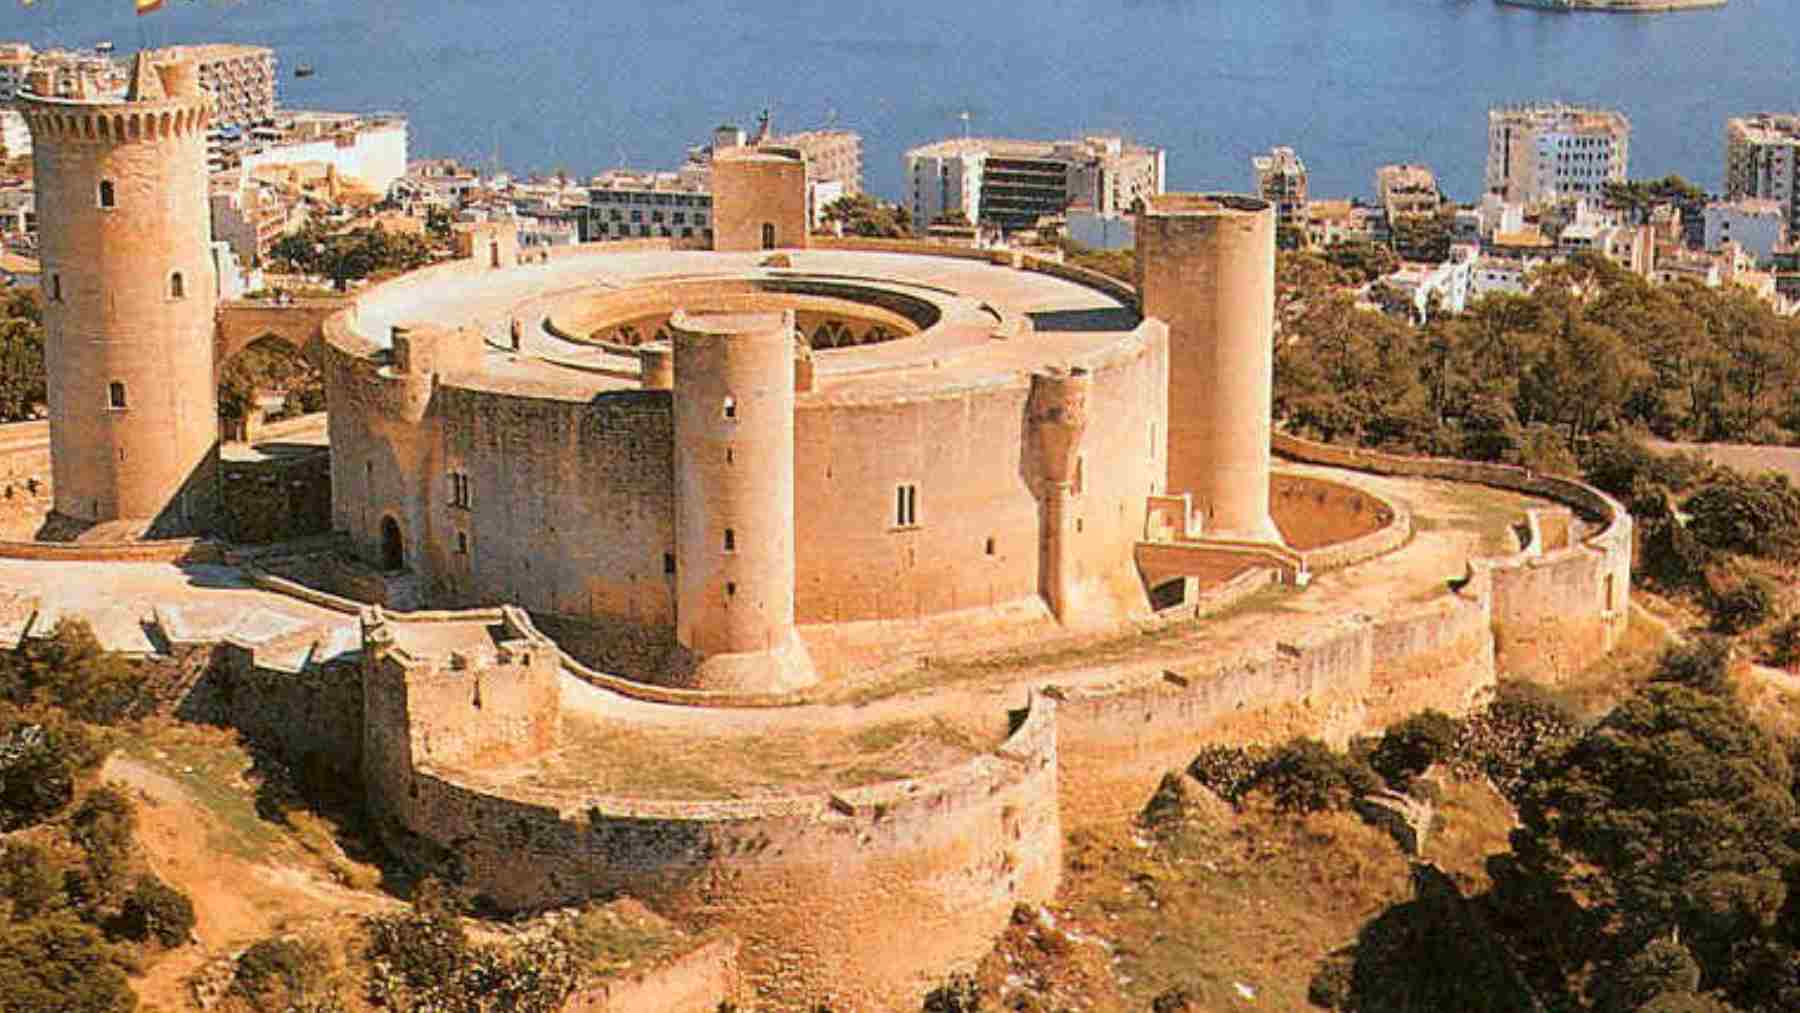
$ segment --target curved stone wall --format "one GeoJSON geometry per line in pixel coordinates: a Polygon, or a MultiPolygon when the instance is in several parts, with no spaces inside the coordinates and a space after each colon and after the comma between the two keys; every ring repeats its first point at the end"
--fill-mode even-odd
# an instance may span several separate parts
{"type": "Polygon", "coordinates": [[[1056,703],[1034,694],[1013,733],[996,752],[926,777],[832,793],[761,800],[657,803],[611,798],[512,800],[472,786],[453,771],[416,764],[380,775],[395,787],[378,801],[392,842],[417,860],[453,859],[465,886],[506,910],[541,907],[613,892],[628,894],[685,923],[728,926],[745,938],[745,969],[769,984],[768,999],[787,1009],[824,1001],[839,1009],[909,1009],[948,970],[973,967],[1004,928],[1016,903],[1048,901],[1060,880],[1062,838],[1057,795],[1056,703]]]}

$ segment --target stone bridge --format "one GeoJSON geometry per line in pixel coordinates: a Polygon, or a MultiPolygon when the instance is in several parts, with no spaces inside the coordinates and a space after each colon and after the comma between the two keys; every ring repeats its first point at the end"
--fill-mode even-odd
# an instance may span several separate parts
{"type": "Polygon", "coordinates": [[[215,335],[215,362],[220,369],[234,356],[258,340],[271,337],[288,344],[316,366],[320,361],[319,354],[323,323],[332,314],[350,305],[352,300],[347,297],[298,299],[284,304],[269,300],[223,300],[217,308],[215,335]]]}

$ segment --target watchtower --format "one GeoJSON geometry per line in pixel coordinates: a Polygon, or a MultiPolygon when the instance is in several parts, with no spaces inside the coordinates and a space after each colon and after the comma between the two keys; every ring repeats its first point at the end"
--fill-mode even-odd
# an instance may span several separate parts
{"type": "Polygon", "coordinates": [[[674,414],[677,571],[677,639],[689,662],[687,680],[700,688],[772,691],[792,689],[816,682],[817,675],[795,628],[795,543],[794,508],[795,412],[794,312],[697,315],[678,310],[669,322],[674,344],[674,414]]]}
{"type": "Polygon", "coordinates": [[[1169,327],[1168,493],[1190,493],[1205,536],[1265,542],[1282,540],[1269,511],[1275,227],[1273,207],[1261,199],[1228,194],[1168,194],[1155,197],[1137,219],[1136,272],[1144,316],[1162,319],[1169,327]]]}
{"type": "Polygon", "coordinates": [[[720,251],[749,251],[771,249],[807,249],[809,239],[807,163],[802,152],[791,148],[767,146],[723,149],[715,157],[712,169],[714,249],[720,251]]]}
{"type": "Polygon", "coordinates": [[[218,429],[214,345],[217,282],[211,262],[206,143],[212,100],[200,90],[196,67],[177,50],[137,56],[127,93],[100,94],[97,82],[78,82],[74,96],[56,98],[47,74],[32,74],[19,104],[33,136],[46,332],[46,368],[56,513],[83,523],[126,521],[151,537],[190,533],[207,527],[216,506],[218,429]]]}

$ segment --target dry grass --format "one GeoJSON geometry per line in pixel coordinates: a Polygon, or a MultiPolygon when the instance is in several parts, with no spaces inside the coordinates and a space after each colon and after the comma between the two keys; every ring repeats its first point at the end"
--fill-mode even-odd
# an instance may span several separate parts
{"type": "MultiPolygon", "coordinates": [[[[1307,1009],[1306,989],[1326,954],[1354,940],[1364,924],[1394,904],[1412,899],[1408,860],[1388,836],[1345,812],[1293,817],[1254,806],[1235,816],[1191,822],[1171,838],[1155,843],[1131,825],[1077,832],[1068,843],[1065,885],[1054,906],[1059,922],[1078,935],[1102,938],[1113,946],[1117,999],[1095,1005],[1094,1009],[1144,1010],[1159,995],[1175,986],[1187,989],[1199,1009],[1307,1009]],[[1253,1004],[1242,999],[1239,983],[1255,992],[1253,1004]]],[[[1485,858],[1505,849],[1513,813],[1484,783],[1446,783],[1439,828],[1428,842],[1425,857],[1446,870],[1467,893],[1485,888],[1485,858]]]]}
{"type": "Polygon", "coordinates": [[[707,735],[571,717],[566,722],[565,746],[551,757],[520,770],[495,772],[494,779],[510,781],[525,789],[554,793],[576,792],[651,799],[721,799],[761,797],[857,787],[877,782],[922,776],[966,760],[996,747],[1004,737],[1003,715],[984,725],[942,716],[924,716],[849,727],[804,727],[764,733],[707,735]]]}

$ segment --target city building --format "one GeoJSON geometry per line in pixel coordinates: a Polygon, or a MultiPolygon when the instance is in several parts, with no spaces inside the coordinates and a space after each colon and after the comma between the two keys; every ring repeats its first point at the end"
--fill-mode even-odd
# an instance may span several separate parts
{"type": "Polygon", "coordinates": [[[1449,259],[1439,263],[1422,263],[1408,262],[1382,279],[1388,286],[1407,298],[1413,322],[1423,323],[1432,315],[1457,314],[1463,312],[1469,300],[1473,278],[1477,270],[1478,255],[1475,247],[1461,244],[1452,247],[1449,259]]]}
{"type": "Polygon", "coordinates": [[[277,104],[277,73],[275,52],[268,47],[233,44],[210,44],[183,48],[196,61],[201,87],[212,94],[216,104],[213,125],[215,130],[245,129],[266,122],[274,116],[277,104]]]}
{"type": "Polygon", "coordinates": [[[1391,164],[1379,167],[1375,174],[1375,189],[1378,203],[1390,224],[1403,216],[1435,214],[1442,200],[1435,175],[1428,166],[1411,164],[1391,164]]]}
{"type": "Polygon", "coordinates": [[[700,189],[674,172],[637,172],[620,169],[598,175],[589,183],[587,210],[579,225],[581,242],[656,237],[711,243],[713,198],[710,190],[700,189]]]}
{"type": "Polygon", "coordinates": [[[14,109],[0,108],[0,157],[12,159],[31,155],[32,150],[30,131],[22,115],[14,109]]]}
{"type": "Polygon", "coordinates": [[[1728,242],[1734,242],[1760,262],[1770,262],[1774,251],[1787,236],[1788,207],[1776,199],[1742,197],[1734,200],[1709,203],[1704,210],[1706,250],[1719,250],[1728,242]]]}
{"type": "Polygon", "coordinates": [[[396,180],[405,175],[408,167],[408,123],[403,116],[388,113],[365,115],[346,113],[283,111],[276,115],[272,124],[257,130],[235,158],[246,177],[264,166],[314,164],[331,165],[338,177],[377,195],[386,195],[396,180]]]}
{"type": "Polygon", "coordinates": [[[1308,202],[1308,180],[1306,167],[1292,147],[1276,146],[1268,154],[1253,156],[1252,161],[1254,191],[1263,199],[1272,203],[1276,209],[1278,225],[1292,228],[1303,226],[1308,202]]]}
{"type": "Polygon", "coordinates": [[[1382,216],[1379,210],[1359,205],[1352,200],[1311,200],[1306,206],[1303,224],[1308,245],[1323,248],[1345,242],[1371,240],[1376,234],[1376,220],[1382,216]]]}
{"type": "Polygon", "coordinates": [[[429,209],[455,211],[482,189],[483,181],[478,173],[453,159],[427,159],[414,161],[408,164],[406,173],[389,186],[388,195],[410,213],[422,215],[429,209]]]}
{"type": "Polygon", "coordinates": [[[1622,182],[1627,179],[1630,123],[1623,114],[1614,110],[1559,104],[1496,107],[1489,111],[1485,189],[1511,202],[1529,205],[1564,195],[1600,196],[1607,182],[1622,182]]]}
{"type": "Polygon", "coordinates": [[[0,43],[0,104],[10,105],[16,98],[34,61],[35,53],[30,45],[20,42],[0,43]]]}
{"type": "Polygon", "coordinates": [[[1085,247],[1107,250],[1131,249],[1135,244],[1135,216],[1128,214],[1101,215],[1084,205],[1072,205],[1065,218],[1065,231],[1069,239],[1085,247]]]}
{"type": "Polygon", "coordinates": [[[1127,212],[1165,190],[1165,154],[1162,149],[1129,144],[1117,136],[1090,136],[1075,140],[1047,141],[982,138],[949,139],[914,148],[903,155],[906,195],[915,231],[923,235],[934,221],[959,212],[971,222],[995,224],[1007,230],[1035,228],[1040,217],[1062,215],[1070,205],[1085,204],[1101,215],[1127,212]]]}
{"type": "Polygon", "coordinates": [[[1776,201],[1785,209],[1788,222],[1800,221],[1800,114],[1759,113],[1752,116],[1728,119],[1726,134],[1726,198],[1733,199],[1749,197],[1776,201]]]}
{"type": "Polygon", "coordinates": [[[213,239],[225,243],[240,263],[257,267],[265,263],[271,249],[280,238],[299,229],[307,221],[310,204],[301,194],[287,192],[274,181],[238,177],[234,173],[215,176],[210,192],[210,205],[213,239]]]}

